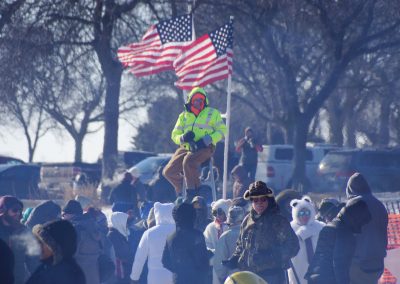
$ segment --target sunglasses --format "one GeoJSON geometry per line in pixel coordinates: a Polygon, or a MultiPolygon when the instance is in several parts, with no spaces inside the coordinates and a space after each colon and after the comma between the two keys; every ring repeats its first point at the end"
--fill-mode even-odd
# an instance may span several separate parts
{"type": "Polygon", "coordinates": [[[217,210],[213,210],[212,213],[213,216],[220,216],[225,214],[226,213],[222,210],[224,209],[218,208],[217,210]]]}
{"type": "Polygon", "coordinates": [[[253,198],[250,200],[254,203],[261,202],[266,202],[267,201],[267,197],[262,197],[258,198],[253,198]]]}
{"type": "Polygon", "coordinates": [[[298,214],[299,217],[308,216],[312,215],[311,214],[311,212],[307,210],[305,211],[300,211],[298,214]]]}

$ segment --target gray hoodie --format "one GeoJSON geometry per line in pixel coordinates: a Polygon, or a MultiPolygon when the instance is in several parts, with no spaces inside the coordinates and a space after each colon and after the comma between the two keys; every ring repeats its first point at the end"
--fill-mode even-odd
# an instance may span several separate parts
{"type": "Polygon", "coordinates": [[[357,243],[353,261],[359,264],[360,268],[367,272],[373,272],[383,270],[384,264],[384,257],[386,256],[387,238],[388,215],[385,206],[372,194],[369,185],[361,173],[354,173],[349,179],[346,190],[347,198],[350,199],[359,196],[365,201],[372,216],[371,222],[363,226],[361,233],[357,237],[357,243]]]}

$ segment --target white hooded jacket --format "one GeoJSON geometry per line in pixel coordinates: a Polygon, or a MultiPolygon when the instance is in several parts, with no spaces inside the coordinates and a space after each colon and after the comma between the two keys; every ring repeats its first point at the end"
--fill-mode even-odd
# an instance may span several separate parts
{"type": "MultiPolygon", "coordinates": [[[[216,244],[219,238],[222,234],[224,232],[228,229],[228,227],[226,223],[221,224],[222,230],[222,231],[219,237],[218,234],[218,230],[217,225],[214,221],[207,225],[206,229],[203,233],[205,238],[207,248],[212,251],[214,252],[215,250],[216,244]]],[[[230,199],[226,200],[222,199],[216,201],[211,204],[212,210],[216,210],[220,208],[224,211],[226,216],[228,216],[229,207],[231,206],[232,202],[230,199]]]]}
{"type": "Polygon", "coordinates": [[[148,271],[147,284],[173,284],[173,276],[171,272],[163,267],[162,260],[162,256],[167,237],[176,231],[175,222],[173,218],[172,213],[174,207],[173,203],[162,204],[157,201],[154,205],[154,212],[156,225],[144,232],[137,249],[130,277],[133,280],[138,280],[139,278],[146,260],[148,260],[148,271]]]}
{"type": "Polygon", "coordinates": [[[299,239],[300,249],[298,253],[292,260],[294,268],[301,283],[298,283],[296,279],[292,269],[289,269],[289,284],[307,284],[308,282],[304,278],[307,271],[309,265],[307,257],[307,251],[306,247],[305,240],[311,237],[311,240],[314,253],[315,251],[319,235],[319,234],[325,224],[319,221],[315,220],[316,211],[314,205],[311,200],[311,198],[307,196],[303,196],[301,200],[296,199],[292,200],[290,204],[292,208],[292,215],[293,221],[291,222],[291,226],[294,231],[299,239]],[[308,209],[311,213],[309,221],[306,225],[300,225],[299,223],[298,212],[304,208],[308,209]]]}
{"type": "Polygon", "coordinates": [[[129,234],[129,231],[127,227],[128,214],[121,212],[113,212],[111,216],[111,226],[114,228],[126,238],[128,238],[129,234]]]}

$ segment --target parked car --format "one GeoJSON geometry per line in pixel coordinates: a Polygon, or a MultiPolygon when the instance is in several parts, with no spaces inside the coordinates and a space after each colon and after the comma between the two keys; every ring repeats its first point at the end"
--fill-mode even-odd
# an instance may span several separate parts
{"type": "MultiPolygon", "coordinates": [[[[118,151],[117,160],[117,168],[116,170],[117,174],[121,173],[135,165],[141,161],[149,157],[157,156],[157,154],[153,152],[144,151],[138,150],[134,150],[132,151],[118,151]]],[[[101,154],[97,162],[102,165],[102,156],[101,154]]]]}
{"type": "Polygon", "coordinates": [[[375,192],[391,192],[400,190],[400,149],[354,149],[350,150],[330,151],[321,161],[319,165],[318,174],[319,185],[318,187],[319,191],[328,191],[340,193],[344,193],[348,179],[353,173],[358,172],[362,173],[367,180],[371,188],[375,192]]]}
{"type": "Polygon", "coordinates": [[[40,166],[32,164],[14,164],[4,164],[0,165],[0,195],[12,195],[17,197],[26,199],[29,198],[40,198],[42,194],[39,189],[38,185],[40,178],[40,166]]]}
{"type": "Polygon", "coordinates": [[[13,157],[0,155],[0,164],[4,164],[15,165],[25,164],[25,162],[19,159],[13,157]]]}
{"type": "MultiPolygon", "coordinates": [[[[292,183],[294,149],[293,145],[285,144],[280,144],[278,145],[263,145],[263,152],[258,153],[258,160],[256,176],[256,180],[261,180],[267,183],[273,189],[278,192],[284,189],[291,187],[292,183]]],[[[305,190],[313,190],[317,183],[316,179],[316,175],[319,163],[326,154],[330,151],[338,148],[337,146],[328,144],[323,144],[307,143],[306,154],[306,177],[311,187],[305,190]]]]}
{"type": "MultiPolygon", "coordinates": [[[[88,187],[90,185],[96,188],[101,178],[101,164],[95,163],[91,163],[76,162],[72,163],[42,163],[40,171],[40,182],[39,187],[46,190],[52,197],[62,197],[66,189],[70,189],[74,187],[74,182],[80,181],[80,177],[84,177],[85,182],[88,187]]],[[[80,184],[81,188],[84,185],[80,184]]]]}
{"type": "Polygon", "coordinates": [[[159,168],[160,167],[164,167],[170,160],[172,156],[172,154],[165,154],[161,156],[159,156],[149,157],[141,161],[129,169],[128,168],[128,172],[136,172],[139,174],[139,178],[142,183],[147,184],[153,179],[157,172],[159,168]]]}
{"type": "Polygon", "coordinates": [[[173,154],[160,154],[156,156],[150,156],[142,160],[132,167],[125,170],[120,169],[113,180],[108,182],[101,182],[97,188],[96,193],[99,198],[107,203],[110,192],[116,186],[122,181],[125,171],[132,172],[139,175],[139,178],[142,183],[146,185],[155,177],[158,172],[159,167],[164,167],[169,161],[172,155],[173,154]]]}

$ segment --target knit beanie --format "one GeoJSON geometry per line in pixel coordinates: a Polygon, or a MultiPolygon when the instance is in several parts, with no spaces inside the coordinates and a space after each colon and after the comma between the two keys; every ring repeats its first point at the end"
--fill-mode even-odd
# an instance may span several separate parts
{"type": "Polygon", "coordinates": [[[19,207],[21,210],[21,212],[23,208],[23,204],[20,200],[13,196],[7,195],[6,196],[2,196],[0,199],[0,216],[3,216],[8,210],[13,208],[15,207],[19,207]]]}
{"type": "Polygon", "coordinates": [[[54,221],[48,222],[43,225],[39,224],[35,226],[32,231],[33,233],[38,239],[49,247],[53,253],[53,264],[57,264],[63,259],[68,258],[72,258],[76,251],[77,247],[77,235],[75,230],[73,226],[69,221],[63,220],[54,221]]]}
{"type": "Polygon", "coordinates": [[[77,215],[81,215],[83,214],[83,210],[81,205],[78,201],[74,200],[69,200],[66,205],[63,209],[63,212],[67,214],[77,215]]]}

